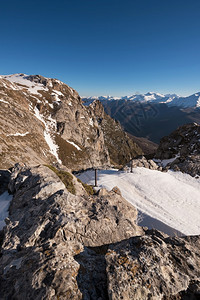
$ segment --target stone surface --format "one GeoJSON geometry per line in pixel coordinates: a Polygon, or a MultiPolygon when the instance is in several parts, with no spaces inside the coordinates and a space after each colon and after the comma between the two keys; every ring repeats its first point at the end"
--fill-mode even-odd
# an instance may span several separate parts
{"type": "Polygon", "coordinates": [[[108,291],[109,299],[117,300],[120,299],[129,299],[140,300],[153,299],[157,300],[166,299],[199,299],[200,295],[200,237],[195,236],[180,238],[176,237],[170,238],[160,232],[151,230],[141,237],[134,237],[114,245],[110,246],[106,254],[106,267],[108,279],[108,291]]]}
{"type": "Polygon", "coordinates": [[[27,85],[11,82],[12,77],[0,77],[0,109],[1,113],[0,124],[0,149],[1,153],[0,160],[0,168],[6,168],[11,167],[17,162],[25,163],[35,165],[42,163],[56,163],[60,158],[59,162],[71,169],[78,170],[96,166],[104,166],[110,164],[109,154],[105,144],[103,132],[97,121],[92,109],[84,106],[80,97],[76,91],[67,85],[56,79],[52,79],[37,75],[26,76],[23,74],[18,74],[14,78],[17,76],[17,80],[23,80],[27,85]],[[39,86],[39,90],[35,93],[35,88],[39,86]],[[28,87],[33,83],[33,88],[28,87]],[[55,156],[56,148],[58,157],[55,156]]]}
{"type": "Polygon", "coordinates": [[[123,240],[135,235],[143,235],[143,229],[134,224],[137,217],[137,211],[117,193],[112,191],[104,195],[88,196],[72,195],[67,190],[56,174],[47,167],[41,165],[31,168],[17,164],[13,170],[9,188],[14,194],[9,211],[9,216],[6,221],[7,226],[4,227],[0,261],[0,281],[1,299],[87,299],[87,294],[94,300],[99,295],[106,300],[105,257],[100,250],[105,245],[123,240]],[[86,290],[85,285],[92,278],[93,285],[86,290]]]}
{"type": "Polygon", "coordinates": [[[142,167],[147,168],[153,170],[160,170],[161,172],[162,168],[163,167],[158,166],[153,160],[149,159],[147,159],[143,156],[140,157],[135,159],[134,159],[129,162],[130,163],[126,165],[121,169],[124,171],[130,171],[131,169],[131,165],[132,167],[133,168],[142,167]]]}

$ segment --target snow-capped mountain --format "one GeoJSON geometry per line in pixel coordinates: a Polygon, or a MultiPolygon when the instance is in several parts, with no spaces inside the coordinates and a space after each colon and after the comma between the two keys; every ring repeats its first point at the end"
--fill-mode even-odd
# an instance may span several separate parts
{"type": "Polygon", "coordinates": [[[107,96],[93,97],[83,98],[84,102],[87,104],[91,103],[93,100],[108,101],[120,100],[140,102],[144,103],[148,102],[159,103],[164,103],[168,105],[169,106],[176,106],[184,108],[195,108],[200,107],[200,92],[187,97],[181,97],[175,94],[166,94],[166,95],[158,93],[153,92],[149,92],[145,94],[134,94],[129,96],[117,97],[107,96]]]}
{"type": "Polygon", "coordinates": [[[0,75],[0,166],[3,168],[12,166],[15,162],[20,162],[32,164],[57,162],[64,165],[73,170],[97,166],[110,165],[110,157],[113,163],[122,164],[135,155],[141,154],[142,150],[128,137],[119,124],[109,117],[104,111],[102,104],[97,105],[93,104],[87,107],[83,105],[83,101],[75,90],[59,80],[48,78],[38,75],[12,74],[14,75],[0,75]],[[116,138],[116,134],[121,137],[119,142],[116,138]],[[105,125],[109,122],[108,131],[105,125]],[[126,147],[120,150],[122,144],[126,147]]]}

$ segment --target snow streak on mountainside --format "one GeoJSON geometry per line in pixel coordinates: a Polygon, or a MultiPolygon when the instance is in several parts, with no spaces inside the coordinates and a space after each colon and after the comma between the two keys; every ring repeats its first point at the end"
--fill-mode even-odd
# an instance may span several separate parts
{"type": "Polygon", "coordinates": [[[109,117],[110,132],[107,132],[101,125],[105,123],[102,118],[108,118],[104,111],[103,106],[98,108],[94,111],[92,106],[86,107],[77,92],[73,89],[59,80],[48,78],[38,75],[13,74],[0,76],[0,107],[1,111],[0,126],[0,148],[1,152],[0,161],[0,166],[3,168],[12,166],[15,162],[33,163],[31,164],[44,163],[59,163],[64,165],[73,170],[78,170],[98,166],[106,166],[110,165],[110,157],[113,164],[123,164],[136,154],[141,153],[141,149],[137,146],[137,151],[132,151],[132,144],[129,137],[125,135],[121,126],[109,117]],[[111,149],[116,148],[116,141],[114,133],[117,127],[121,137],[120,143],[126,144],[126,149],[123,149],[123,156],[116,154],[114,158],[111,149]],[[98,110],[101,112],[101,120],[97,120],[98,110]]]}
{"type": "Polygon", "coordinates": [[[47,78],[40,75],[13,74],[0,76],[0,107],[1,111],[0,126],[0,148],[1,152],[0,161],[1,168],[9,167],[18,162],[33,164],[44,163],[58,163],[66,165],[67,167],[75,169],[91,167],[97,165],[109,164],[109,155],[104,142],[103,132],[99,126],[95,116],[89,107],[84,106],[80,97],[76,91],[67,85],[56,79],[47,78]]]}
{"type": "Polygon", "coordinates": [[[176,106],[184,108],[190,108],[188,107],[195,108],[200,107],[200,93],[197,93],[187,97],[182,97],[178,96],[175,94],[166,94],[166,95],[158,93],[150,92],[149,92],[145,94],[136,94],[129,96],[117,97],[107,96],[93,97],[83,98],[86,104],[90,103],[94,100],[107,101],[122,100],[126,100],[145,103],[147,102],[160,103],[164,103],[168,105],[169,106],[176,106]]]}
{"type": "MultiPolygon", "coordinates": [[[[199,216],[200,208],[200,178],[196,179],[187,174],[169,171],[167,173],[143,168],[135,168],[132,173],[128,173],[115,170],[103,170],[98,172],[98,186],[107,188],[110,191],[115,185],[120,189],[124,198],[140,211],[150,216],[187,235],[193,235],[200,234],[200,220],[199,216]]],[[[79,178],[84,182],[90,184],[94,184],[94,171],[88,171],[80,174],[79,178]]]]}

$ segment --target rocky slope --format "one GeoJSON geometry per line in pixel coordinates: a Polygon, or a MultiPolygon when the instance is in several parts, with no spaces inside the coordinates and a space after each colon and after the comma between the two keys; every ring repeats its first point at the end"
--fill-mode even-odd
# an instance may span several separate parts
{"type": "Polygon", "coordinates": [[[161,141],[156,153],[156,159],[157,163],[167,162],[169,167],[177,171],[181,171],[189,174],[193,176],[200,175],[200,125],[194,123],[190,123],[180,127],[169,135],[161,139],[161,141]]]}
{"type": "Polygon", "coordinates": [[[145,231],[135,224],[137,213],[134,207],[124,200],[116,187],[110,193],[105,190],[100,190],[98,195],[89,196],[78,188],[81,183],[75,182],[76,195],[71,194],[55,173],[47,167],[41,166],[30,168],[18,165],[12,171],[9,187],[13,194],[13,198],[9,211],[9,216],[6,220],[7,225],[4,229],[0,260],[0,281],[1,299],[126,299],[198,299],[200,292],[200,238],[197,236],[181,238],[171,238],[157,231],[145,231]]]}
{"type": "Polygon", "coordinates": [[[73,170],[78,170],[93,167],[100,167],[110,165],[109,153],[113,164],[117,164],[126,162],[133,156],[142,153],[141,149],[127,137],[120,125],[107,116],[102,107],[95,105],[87,107],[83,105],[80,97],[76,91],[67,85],[56,79],[52,79],[37,75],[13,74],[15,75],[0,76],[0,105],[1,109],[0,132],[0,168],[10,167],[17,162],[30,163],[34,165],[38,163],[59,163],[64,165],[73,170]],[[118,154],[120,139],[124,147],[124,151],[118,154]],[[110,129],[105,127],[110,125],[110,129]]]}
{"type": "MultiPolygon", "coordinates": [[[[0,281],[1,299],[82,299],[86,299],[89,294],[91,299],[106,298],[106,288],[105,259],[101,252],[101,246],[123,240],[135,235],[143,235],[143,229],[135,225],[137,214],[136,209],[123,199],[117,188],[110,192],[101,189],[98,196],[86,196],[76,188],[76,195],[71,194],[55,173],[47,167],[39,166],[32,168],[25,168],[18,165],[12,172],[9,188],[14,195],[9,211],[9,216],[6,220],[7,225],[4,229],[4,235],[0,261],[0,281]],[[80,276],[82,271],[85,276],[80,276]],[[83,290],[87,286],[87,291],[83,290]]],[[[81,184],[77,182],[76,186],[81,184]]]]}
{"type": "Polygon", "coordinates": [[[142,150],[133,140],[133,138],[129,137],[123,130],[119,122],[114,120],[110,116],[105,113],[103,106],[100,101],[96,100],[89,105],[89,107],[94,113],[97,118],[98,123],[102,130],[104,134],[105,144],[107,146],[110,156],[111,162],[118,165],[122,165],[128,162],[133,158],[144,153],[142,150]]]}
{"type": "Polygon", "coordinates": [[[47,162],[58,162],[63,164],[72,169],[79,169],[89,167],[110,164],[108,152],[104,142],[103,132],[99,126],[95,116],[91,110],[82,105],[82,102],[77,92],[65,84],[55,79],[45,78],[39,75],[29,76],[22,74],[15,74],[17,75],[0,76],[0,104],[1,108],[0,133],[0,148],[1,150],[0,163],[1,168],[11,167],[15,162],[31,163],[35,164],[47,162]]]}

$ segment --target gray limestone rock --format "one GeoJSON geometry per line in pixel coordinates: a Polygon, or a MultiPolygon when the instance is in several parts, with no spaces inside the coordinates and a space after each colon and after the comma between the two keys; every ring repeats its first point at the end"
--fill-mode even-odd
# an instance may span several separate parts
{"type": "MultiPolygon", "coordinates": [[[[121,241],[135,235],[143,235],[143,230],[135,224],[137,213],[136,209],[127,202],[117,193],[113,191],[95,196],[77,195],[71,194],[55,173],[47,167],[40,165],[32,168],[16,165],[11,176],[10,188],[14,193],[5,227],[3,234],[3,243],[1,248],[0,267],[0,283],[1,299],[87,299],[85,294],[99,295],[98,287],[102,278],[104,286],[105,280],[105,257],[96,252],[104,245],[121,241]],[[81,272],[86,272],[90,279],[93,273],[94,283],[86,293],[84,279],[80,277],[81,272]],[[98,266],[102,262],[104,266],[98,266]]],[[[106,295],[103,291],[102,298],[106,295]]]]}
{"type": "Polygon", "coordinates": [[[161,171],[162,169],[162,167],[158,166],[153,160],[149,159],[147,159],[143,156],[140,157],[135,159],[133,159],[129,162],[130,163],[126,165],[120,170],[126,171],[130,171],[132,166],[132,168],[142,167],[147,168],[153,170],[157,170],[161,171]]]}
{"type": "Polygon", "coordinates": [[[152,230],[148,232],[145,236],[139,237],[134,237],[114,245],[110,246],[106,254],[106,258],[108,285],[108,290],[109,298],[114,300],[123,299],[145,300],[150,299],[160,300],[163,299],[199,299],[200,293],[200,237],[196,236],[179,238],[178,237],[170,238],[160,232],[152,230]]]}

